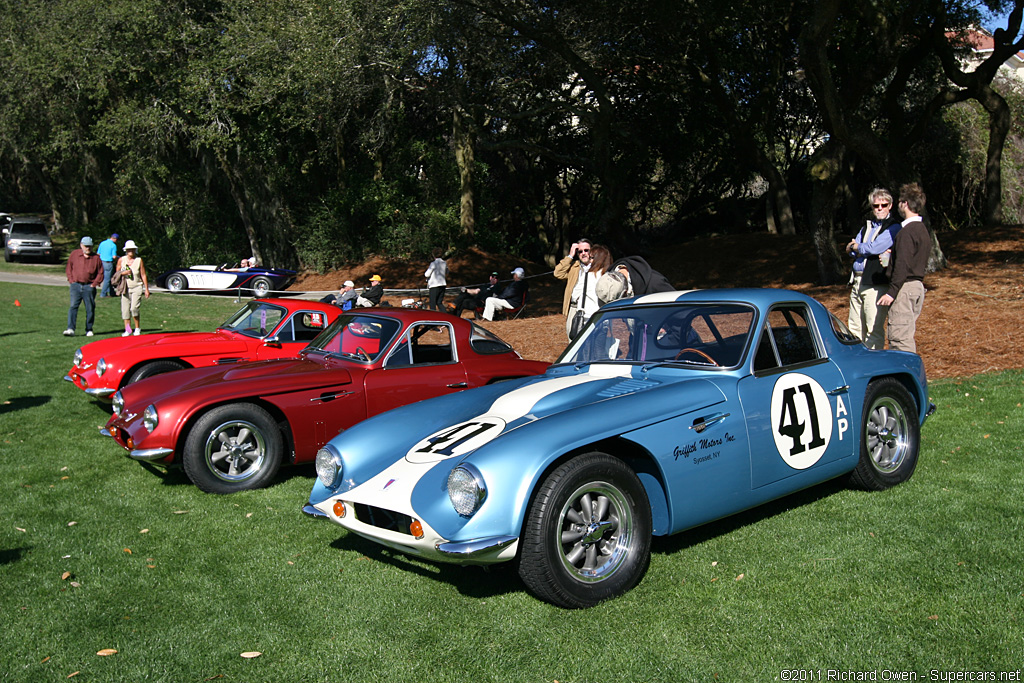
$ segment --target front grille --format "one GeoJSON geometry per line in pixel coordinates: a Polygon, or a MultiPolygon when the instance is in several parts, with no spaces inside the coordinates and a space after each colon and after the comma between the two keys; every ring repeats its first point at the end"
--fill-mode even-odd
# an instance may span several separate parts
{"type": "Polygon", "coordinates": [[[410,525],[413,521],[411,516],[381,508],[358,503],[354,505],[356,518],[362,522],[378,528],[410,535],[410,525]]]}

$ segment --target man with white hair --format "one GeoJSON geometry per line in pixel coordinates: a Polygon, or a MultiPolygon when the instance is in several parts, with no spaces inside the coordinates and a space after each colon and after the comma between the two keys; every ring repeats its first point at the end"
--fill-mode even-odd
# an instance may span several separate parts
{"type": "Polygon", "coordinates": [[[524,280],[525,272],[523,268],[517,267],[512,271],[513,279],[498,296],[488,297],[484,303],[483,318],[489,321],[493,321],[496,310],[507,310],[522,307],[525,295],[528,290],[528,283],[524,280]]]}

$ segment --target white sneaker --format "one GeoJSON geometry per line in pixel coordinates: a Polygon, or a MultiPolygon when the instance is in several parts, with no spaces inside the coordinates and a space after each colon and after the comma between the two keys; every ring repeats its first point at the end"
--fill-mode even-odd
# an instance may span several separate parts
{"type": "Polygon", "coordinates": [[[126,329],[122,335],[120,336],[125,337],[131,336],[131,330],[126,329]]]}
{"type": "Polygon", "coordinates": [[[74,336],[74,330],[70,328],[67,328],[63,333],[64,336],[74,336]]]}
{"type": "Polygon", "coordinates": [[[133,335],[135,336],[139,336],[141,333],[141,332],[140,328],[135,328],[133,335]]]}
{"type": "Polygon", "coordinates": [[[88,337],[92,337],[94,336],[94,332],[92,330],[88,330],[85,336],[88,337]]]}

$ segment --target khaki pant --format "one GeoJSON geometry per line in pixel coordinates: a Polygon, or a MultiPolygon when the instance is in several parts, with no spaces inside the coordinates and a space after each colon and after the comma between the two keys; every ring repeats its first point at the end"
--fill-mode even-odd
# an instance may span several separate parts
{"type": "Polygon", "coordinates": [[[925,288],[921,281],[909,280],[903,284],[890,308],[888,319],[888,329],[890,348],[916,353],[915,335],[916,331],[916,322],[922,310],[925,296],[925,288]]]}
{"type": "Polygon", "coordinates": [[[884,349],[886,318],[890,307],[877,305],[877,299],[884,294],[888,285],[874,286],[862,282],[862,276],[855,274],[851,285],[848,327],[853,334],[861,339],[869,349],[884,349]]]}
{"type": "Polygon", "coordinates": [[[121,298],[121,304],[122,320],[128,320],[131,318],[138,318],[144,289],[141,283],[136,287],[128,286],[121,298]]]}

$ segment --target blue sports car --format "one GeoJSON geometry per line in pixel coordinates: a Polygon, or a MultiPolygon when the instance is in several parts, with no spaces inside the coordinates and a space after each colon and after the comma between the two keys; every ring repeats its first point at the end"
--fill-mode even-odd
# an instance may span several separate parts
{"type": "Polygon", "coordinates": [[[266,268],[257,266],[241,266],[231,267],[228,263],[220,266],[201,265],[167,271],[157,277],[157,285],[175,293],[191,290],[224,291],[248,293],[257,298],[265,298],[273,292],[281,292],[295,281],[297,273],[291,270],[266,268]]]}
{"type": "Polygon", "coordinates": [[[335,521],[347,530],[412,555],[460,564],[487,564],[517,559],[520,576],[533,595],[568,608],[588,607],[631,589],[647,569],[652,535],[673,534],[842,475],[863,489],[883,490],[910,478],[918,460],[920,428],[931,411],[921,357],[908,352],[867,350],[823,305],[808,296],[786,290],[710,290],[654,294],[604,305],[544,375],[489,386],[399,408],[359,424],[332,439],[316,456],[317,479],[304,512],[335,521]]]}

